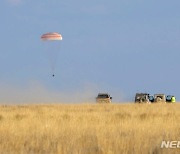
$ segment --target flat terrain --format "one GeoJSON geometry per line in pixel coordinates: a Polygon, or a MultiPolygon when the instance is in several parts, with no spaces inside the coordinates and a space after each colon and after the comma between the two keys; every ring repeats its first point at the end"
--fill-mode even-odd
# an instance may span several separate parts
{"type": "Polygon", "coordinates": [[[3,154],[29,154],[34,154],[38,153],[45,154],[57,153],[62,154],[136,154],[141,154],[180,153],[180,149],[162,149],[160,148],[162,140],[180,140],[180,104],[150,104],[152,105],[144,104],[140,105],[131,103],[132,104],[106,104],[108,105],[92,104],[66,105],[17,105],[12,106],[0,105],[0,153],[3,154]]]}

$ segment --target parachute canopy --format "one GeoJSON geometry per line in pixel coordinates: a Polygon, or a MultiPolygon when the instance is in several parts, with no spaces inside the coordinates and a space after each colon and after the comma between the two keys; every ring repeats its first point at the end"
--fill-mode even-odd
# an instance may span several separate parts
{"type": "Polygon", "coordinates": [[[50,32],[50,33],[43,34],[41,37],[41,40],[46,41],[51,41],[56,40],[54,41],[58,40],[62,40],[62,35],[58,33],[54,32],[50,32]]]}

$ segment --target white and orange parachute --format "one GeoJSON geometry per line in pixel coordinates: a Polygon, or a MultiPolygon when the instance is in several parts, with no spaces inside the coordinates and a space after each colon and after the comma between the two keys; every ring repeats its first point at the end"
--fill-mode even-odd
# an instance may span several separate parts
{"type": "Polygon", "coordinates": [[[44,34],[41,36],[41,40],[46,41],[50,41],[53,40],[51,41],[56,40],[62,40],[62,35],[56,32],[52,32],[44,34]]]}

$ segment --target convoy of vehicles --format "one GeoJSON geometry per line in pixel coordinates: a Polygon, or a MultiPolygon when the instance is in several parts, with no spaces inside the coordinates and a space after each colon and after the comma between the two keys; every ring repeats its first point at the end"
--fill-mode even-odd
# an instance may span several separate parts
{"type": "MultiPolygon", "coordinates": [[[[167,95],[167,96],[164,94],[157,94],[151,95],[148,93],[136,93],[135,98],[135,103],[174,103],[175,101],[175,97],[172,95],[167,95]]],[[[110,94],[106,93],[99,93],[97,97],[96,98],[96,102],[100,104],[103,103],[111,103],[112,101],[112,96],[111,98],[110,94]]]]}
{"type": "Polygon", "coordinates": [[[167,95],[167,96],[164,94],[154,94],[154,96],[151,95],[147,93],[136,93],[135,98],[135,103],[171,103],[176,101],[172,101],[173,96],[175,98],[173,95],[167,95]]]}

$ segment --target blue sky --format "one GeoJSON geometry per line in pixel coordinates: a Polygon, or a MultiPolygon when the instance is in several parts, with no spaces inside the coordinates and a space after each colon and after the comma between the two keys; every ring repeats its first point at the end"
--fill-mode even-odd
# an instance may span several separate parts
{"type": "Polygon", "coordinates": [[[93,100],[95,95],[99,92],[109,92],[113,97],[115,102],[132,101],[136,92],[148,92],[152,94],[157,93],[173,94],[180,99],[180,75],[179,71],[180,43],[180,1],[176,0],[171,1],[165,0],[153,0],[149,1],[139,0],[93,0],[89,1],[77,0],[51,0],[37,1],[27,0],[1,0],[0,5],[0,16],[1,20],[0,29],[1,36],[0,41],[0,95],[2,102],[52,102],[61,102],[86,101],[93,100]],[[52,78],[47,56],[39,36],[47,32],[58,32],[63,35],[63,39],[56,67],[56,77],[52,78]]]}

